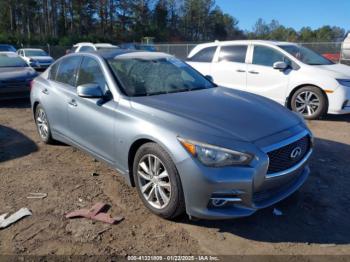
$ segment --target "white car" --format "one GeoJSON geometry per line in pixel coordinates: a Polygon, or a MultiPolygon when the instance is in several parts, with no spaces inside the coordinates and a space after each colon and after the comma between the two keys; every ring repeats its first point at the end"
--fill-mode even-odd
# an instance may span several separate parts
{"type": "Polygon", "coordinates": [[[343,114],[350,113],[350,67],[342,64],[335,64],[322,56],[296,43],[250,40],[243,41],[229,41],[221,42],[217,41],[210,43],[197,45],[190,53],[187,62],[204,75],[211,76],[214,82],[219,85],[250,92],[270,98],[291,109],[302,114],[306,119],[315,119],[326,113],[335,114],[343,114]]]}
{"type": "Polygon", "coordinates": [[[101,50],[107,50],[119,48],[118,46],[113,45],[109,43],[99,43],[81,42],[83,43],[78,43],[74,45],[72,50],[70,51],[74,53],[83,52],[87,52],[101,50]]]}
{"type": "Polygon", "coordinates": [[[37,70],[44,70],[48,68],[54,61],[54,59],[50,56],[43,50],[42,49],[28,48],[25,48],[17,50],[17,54],[24,60],[25,60],[28,65],[37,70]]]}

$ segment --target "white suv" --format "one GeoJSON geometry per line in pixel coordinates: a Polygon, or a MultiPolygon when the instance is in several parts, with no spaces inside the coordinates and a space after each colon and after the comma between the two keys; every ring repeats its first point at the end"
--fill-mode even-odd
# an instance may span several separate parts
{"type": "Polygon", "coordinates": [[[204,75],[211,76],[214,82],[219,85],[247,91],[267,97],[276,101],[303,115],[307,119],[315,119],[326,113],[335,114],[341,114],[350,113],[350,67],[342,64],[335,64],[318,54],[296,43],[250,40],[244,41],[231,41],[221,42],[217,41],[210,43],[197,45],[190,53],[187,62],[204,75]]]}

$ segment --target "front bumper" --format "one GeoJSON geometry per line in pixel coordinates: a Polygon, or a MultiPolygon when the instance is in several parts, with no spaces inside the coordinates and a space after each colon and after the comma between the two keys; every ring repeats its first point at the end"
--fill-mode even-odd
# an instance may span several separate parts
{"type": "Polygon", "coordinates": [[[188,159],[176,165],[181,177],[185,196],[186,206],[186,212],[191,216],[204,219],[228,219],[249,216],[258,210],[272,205],[284,199],[300,188],[309,176],[310,170],[307,164],[309,158],[313,150],[311,149],[298,164],[274,176],[270,176],[266,174],[268,169],[268,158],[265,153],[258,156],[259,161],[255,162],[254,167],[234,167],[214,168],[206,167],[201,164],[195,159],[188,159]],[[221,200],[227,200],[226,204],[222,206],[212,205],[212,200],[221,200]]]}
{"type": "Polygon", "coordinates": [[[349,114],[350,112],[350,87],[340,85],[333,93],[327,93],[329,107],[328,105],[328,113],[331,114],[349,114]]]}

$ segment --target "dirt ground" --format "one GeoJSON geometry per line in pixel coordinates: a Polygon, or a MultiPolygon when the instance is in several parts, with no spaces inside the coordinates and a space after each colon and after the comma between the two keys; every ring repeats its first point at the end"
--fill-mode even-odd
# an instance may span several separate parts
{"type": "Polygon", "coordinates": [[[30,217],[25,218],[8,228],[0,230],[0,254],[41,255],[167,255],[173,254],[214,255],[235,255],[257,254],[282,255],[350,254],[350,173],[349,169],[350,153],[350,116],[329,116],[322,120],[308,122],[316,138],[315,152],[311,161],[312,174],[300,191],[277,205],[260,211],[250,217],[226,221],[190,221],[185,215],[176,222],[164,220],[148,212],[139,199],[135,190],[127,185],[121,177],[104,163],[97,162],[88,155],[69,146],[61,145],[48,146],[41,142],[36,132],[28,102],[23,101],[0,102],[0,213],[14,212],[23,207],[28,207],[34,214],[30,217]],[[64,218],[64,213],[82,207],[89,207],[98,200],[111,204],[110,214],[120,215],[126,218],[120,223],[113,226],[83,219],[68,220],[64,218]],[[49,195],[44,199],[26,199],[30,192],[43,192],[49,195]],[[273,208],[277,208],[283,212],[282,216],[273,215],[273,208]],[[91,176],[94,171],[99,176],[91,176]]]}

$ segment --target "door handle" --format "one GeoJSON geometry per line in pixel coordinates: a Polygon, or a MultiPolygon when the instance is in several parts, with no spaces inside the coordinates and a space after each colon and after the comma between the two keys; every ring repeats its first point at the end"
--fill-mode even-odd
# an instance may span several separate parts
{"type": "Polygon", "coordinates": [[[259,72],[252,70],[253,71],[248,71],[249,73],[254,74],[259,74],[259,72]]]}
{"type": "Polygon", "coordinates": [[[45,87],[42,91],[42,93],[48,95],[49,93],[48,89],[46,88],[45,87]]]}
{"type": "Polygon", "coordinates": [[[241,69],[237,69],[236,72],[243,73],[247,71],[241,69]]]}
{"type": "Polygon", "coordinates": [[[67,103],[70,104],[68,105],[75,107],[77,107],[77,104],[75,100],[73,99],[67,103]]]}

